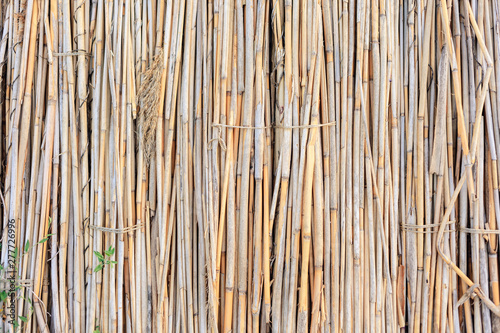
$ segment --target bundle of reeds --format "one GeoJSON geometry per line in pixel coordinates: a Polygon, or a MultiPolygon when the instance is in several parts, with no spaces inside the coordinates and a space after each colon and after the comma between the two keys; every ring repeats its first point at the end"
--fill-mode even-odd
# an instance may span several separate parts
{"type": "Polygon", "coordinates": [[[98,0],[2,0],[0,7],[0,203],[1,229],[0,303],[3,319],[0,325],[4,332],[388,332],[500,332],[500,299],[498,261],[500,205],[498,152],[500,148],[500,6],[499,0],[98,0]]]}

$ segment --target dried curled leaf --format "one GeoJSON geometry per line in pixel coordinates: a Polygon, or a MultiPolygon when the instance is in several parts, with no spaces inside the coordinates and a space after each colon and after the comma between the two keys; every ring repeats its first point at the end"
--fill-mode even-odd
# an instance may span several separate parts
{"type": "Polygon", "coordinates": [[[154,155],[155,149],[157,120],[158,110],[160,98],[161,78],[163,70],[163,49],[154,57],[153,61],[143,75],[143,79],[140,86],[137,99],[137,102],[140,108],[139,120],[139,124],[142,130],[140,139],[144,148],[145,159],[148,165],[154,155]]]}

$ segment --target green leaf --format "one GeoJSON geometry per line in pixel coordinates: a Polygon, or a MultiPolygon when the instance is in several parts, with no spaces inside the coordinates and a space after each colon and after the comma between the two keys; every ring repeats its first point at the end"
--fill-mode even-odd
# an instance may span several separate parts
{"type": "Polygon", "coordinates": [[[29,240],[27,240],[24,248],[24,252],[28,252],[30,243],[29,244],[29,240]]]}
{"type": "Polygon", "coordinates": [[[19,316],[20,319],[25,323],[29,322],[28,321],[28,319],[27,318],[23,316],[19,316]]]}
{"type": "Polygon", "coordinates": [[[104,265],[100,264],[94,269],[94,272],[100,272],[98,271],[102,270],[103,266],[104,265]]]}
{"type": "Polygon", "coordinates": [[[41,240],[37,243],[42,244],[48,240],[48,238],[45,238],[41,240]]]}
{"type": "Polygon", "coordinates": [[[98,251],[94,251],[94,254],[100,259],[104,259],[104,256],[100,253],[98,251]]]}
{"type": "Polygon", "coordinates": [[[110,261],[111,264],[117,264],[117,261],[110,261]]]}
{"type": "Polygon", "coordinates": [[[4,290],[3,289],[0,293],[0,301],[2,301],[3,302],[6,298],[7,300],[8,295],[6,291],[4,290]]]}
{"type": "Polygon", "coordinates": [[[110,246],[108,250],[106,251],[105,252],[106,255],[110,257],[115,253],[115,249],[110,246]]]}
{"type": "Polygon", "coordinates": [[[19,324],[17,320],[14,320],[13,323],[14,328],[20,327],[19,326],[19,324]]]}
{"type": "Polygon", "coordinates": [[[53,236],[55,234],[47,234],[46,236],[47,238],[53,236]]]}
{"type": "Polygon", "coordinates": [[[18,248],[16,247],[14,251],[14,258],[17,258],[18,254],[18,248]]]}

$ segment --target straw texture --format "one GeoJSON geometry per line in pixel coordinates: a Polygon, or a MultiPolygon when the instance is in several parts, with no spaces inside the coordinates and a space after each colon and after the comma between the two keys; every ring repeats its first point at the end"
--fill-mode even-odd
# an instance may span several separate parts
{"type": "Polygon", "coordinates": [[[0,299],[1,332],[373,332],[448,333],[500,331],[499,247],[500,205],[498,152],[500,148],[500,1],[489,0],[3,0],[0,5],[0,299]]]}

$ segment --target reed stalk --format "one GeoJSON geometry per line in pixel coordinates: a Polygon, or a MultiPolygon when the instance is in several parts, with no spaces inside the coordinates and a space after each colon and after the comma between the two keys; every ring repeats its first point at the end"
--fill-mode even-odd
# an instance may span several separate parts
{"type": "Polygon", "coordinates": [[[92,2],[12,0],[0,5],[0,187],[1,232],[0,305],[5,313],[2,330],[29,332],[139,332],[168,331],[191,332],[301,331],[324,332],[420,332],[497,331],[500,316],[498,276],[498,227],[500,223],[499,163],[500,7],[496,1],[388,1],[220,0],[198,1],[112,0],[92,2]],[[10,320],[10,305],[16,318],[10,320]]]}

